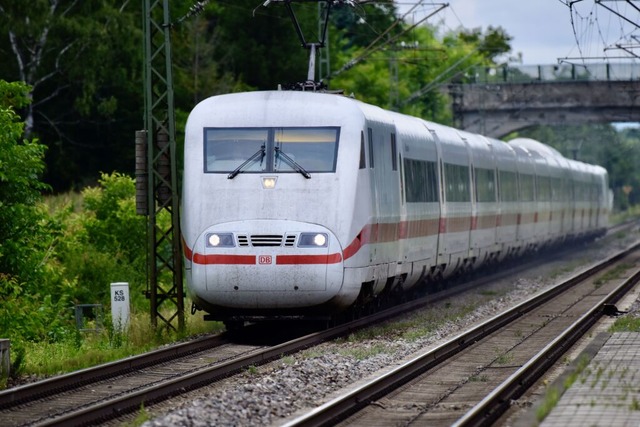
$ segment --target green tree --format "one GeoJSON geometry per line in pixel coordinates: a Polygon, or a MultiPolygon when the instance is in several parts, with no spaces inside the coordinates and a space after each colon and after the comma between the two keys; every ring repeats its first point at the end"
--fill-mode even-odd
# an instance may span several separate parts
{"type": "MultiPolygon", "coordinates": [[[[308,52],[301,47],[293,25],[284,6],[275,2],[266,7],[251,0],[238,0],[231,3],[222,4],[219,9],[207,15],[210,27],[216,31],[216,42],[213,53],[214,60],[237,80],[241,80],[249,87],[261,90],[275,90],[278,84],[284,84],[304,80],[307,74],[308,52]]],[[[304,31],[312,26],[314,33],[317,28],[317,4],[312,2],[293,5],[304,31]]]]}
{"type": "Polygon", "coordinates": [[[28,2],[0,0],[0,48],[6,60],[0,64],[0,75],[11,80],[19,80],[31,85],[30,96],[33,102],[21,111],[25,121],[26,136],[37,135],[48,148],[45,179],[59,190],[75,183],[81,183],[83,179],[101,169],[123,168],[134,160],[130,147],[133,130],[139,126],[142,108],[140,51],[141,47],[141,13],[138,3],[125,0],[98,0],[92,1],[62,0],[36,0],[28,2]]]}
{"type": "Polygon", "coordinates": [[[40,191],[47,187],[37,179],[44,169],[43,159],[45,147],[36,141],[22,140],[24,126],[15,110],[28,104],[28,87],[20,83],[10,83],[0,80],[0,234],[2,242],[0,249],[0,273],[27,279],[37,272],[38,258],[43,254],[36,254],[32,248],[41,246],[39,230],[43,217],[35,205],[40,199],[40,191]]]}
{"type": "MultiPolygon", "coordinates": [[[[465,81],[466,73],[474,67],[493,65],[494,51],[482,47],[486,38],[479,35],[474,38],[462,37],[457,33],[450,33],[442,38],[437,38],[438,28],[424,25],[412,28],[403,23],[401,29],[396,36],[390,37],[391,43],[382,39],[377,46],[366,51],[357,47],[344,50],[332,50],[332,64],[338,67],[331,82],[332,89],[343,88],[349,93],[353,92],[358,98],[375,105],[443,123],[451,123],[450,101],[440,88],[450,81],[465,81]],[[345,68],[343,64],[352,64],[354,59],[365,57],[350,68],[345,68]]],[[[340,32],[334,32],[331,39],[332,45],[339,44],[345,39],[340,32]]],[[[502,33],[504,45],[501,50],[507,49],[509,37],[502,33]]]]}
{"type": "Polygon", "coordinates": [[[0,79],[0,242],[0,301],[0,336],[21,339],[55,339],[64,322],[62,314],[65,310],[70,283],[62,278],[60,269],[50,262],[53,255],[53,250],[59,231],[54,223],[50,222],[46,212],[40,204],[40,192],[47,187],[39,181],[39,176],[44,169],[44,158],[45,147],[37,142],[22,139],[24,126],[15,110],[29,104],[29,87],[22,83],[8,83],[0,79]]]}
{"type": "Polygon", "coordinates": [[[133,179],[120,173],[102,174],[98,186],[85,188],[82,193],[83,206],[81,212],[75,212],[72,206],[59,210],[56,217],[64,224],[62,233],[56,248],[56,254],[68,277],[73,277],[78,286],[73,289],[72,297],[76,303],[86,303],[109,304],[109,284],[115,282],[129,282],[132,290],[131,295],[134,306],[142,307],[143,303],[142,292],[146,283],[146,218],[136,214],[135,197],[135,184],[133,179]]]}
{"type": "Polygon", "coordinates": [[[489,26],[484,34],[480,28],[470,29],[464,29],[458,33],[458,38],[465,43],[474,45],[478,51],[482,56],[495,62],[499,59],[500,56],[511,52],[511,47],[510,43],[513,38],[501,27],[495,27],[489,26]]]}

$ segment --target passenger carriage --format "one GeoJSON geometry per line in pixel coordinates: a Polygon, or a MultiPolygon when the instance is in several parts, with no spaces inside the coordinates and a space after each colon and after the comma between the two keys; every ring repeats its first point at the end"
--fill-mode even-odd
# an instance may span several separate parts
{"type": "Polygon", "coordinates": [[[192,110],[186,126],[182,211],[182,229],[187,285],[196,307],[229,324],[255,318],[327,317],[353,306],[428,283],[561,240],[593,235],[605,228],[609,203],[605,170],[563,158],[559,153],[533,140],[507,143],[391,112],[338,95],[305,92],[273,91],[224,95],[205,99],[192,110]]]}
{"type": "Polygon", "coordinates": [[[496,173],[498,209],[498,216],[496,224],[496,241],[499,246],[500,251],[498,257],[498,261],[502,261],[517,254],[520,246],[517,239],[518,223],[520,208],[520,204],[518,194],[518,172],[516,155],[515,151],[510,145],[498,140],[493,140],[492,146],[496,164],[496,173]]]}

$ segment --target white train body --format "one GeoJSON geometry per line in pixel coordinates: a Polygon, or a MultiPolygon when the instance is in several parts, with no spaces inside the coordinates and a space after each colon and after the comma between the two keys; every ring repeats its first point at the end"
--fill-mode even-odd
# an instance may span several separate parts
{"type": "Polygon", "coordinates": [[[534,140],[520,139],[509,144],[381,109],[340,95],[289,91],[271,91],[216,96],[200,102],[190,114],[186,128],[182,212],[182,229],[188,290],[196,305],[219,320],[296,316],[328,316],[349,307],[359,299],[372,299],[386,292],[405,291],[429,278],[434,280],[566,240],[595,236],[606,228],[609,207],[606,170],[564,158],[554,150],[534,140]]]}

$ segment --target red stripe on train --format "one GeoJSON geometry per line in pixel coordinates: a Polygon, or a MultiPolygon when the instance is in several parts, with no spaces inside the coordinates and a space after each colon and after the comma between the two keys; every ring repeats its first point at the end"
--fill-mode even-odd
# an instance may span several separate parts
{"type": "Polygon", "coordinates": [[[338,263],[342,261],[342,255],[339,253],[333,253],[335,254],[323,255],[276,255],[276,264],[279,265],[318,264],[333,264],[338,263]]]}
{"type": "Polygon", "coordinates": [[[193,262],[199,264],[205,264],[209,265],[216,264],[249,265],[252,265],[256,264],[256,255],[204,255],[196,253],[193,258],[193,262]]]}

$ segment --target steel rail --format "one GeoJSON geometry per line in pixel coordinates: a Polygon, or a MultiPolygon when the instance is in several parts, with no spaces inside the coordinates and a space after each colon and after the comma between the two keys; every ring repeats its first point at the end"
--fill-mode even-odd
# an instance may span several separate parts
{"type": "Polygon", "coordinates": [[[25,402],[46,396],[51,394],[74,389],[90,383],[121,375],[179,357],[184,356],[215,347],[228,342],[222,335],[204,337],[139,355],[53,377],[40,381],[9,389],[0,391],[0,409],[7,409],[25,402]]]}
{"type": "MultiPolygon", "coordinates": [[[[308,335],[268,349],[262,353],[254,353],[253,356],[238,358],[223,364],[217,373],[215,367],[192,375],[182,380],[178,379],[168,382],[166,387],[160,386],[146,388],[120,398],[106,398],[114,401],[110,405],[106,400],[93,410],[88,407],[78,408],[77,415],[65,412],[59,417],[53,415],[52,419],[41,425],[55,425],[77,419],[80,423],[112,418],[137,409],[143,403],[147,404],[164,399],[182,392],[196,388],[220,378],[235,373],[248,366],[261,364],[280,356],[298,351],[321,342],[344,335],[377,322],[380,322],[422,307],[439,300],[464,292],[481,284],[535,265],[539,260],[505,269],[489,278],[482,278],[454,288],[424,297],[393,307],[370,316],[358,319],[328,330],[308,335]],[[125,402],[129,399],[133,399],[130,405],[125,402]]],[[[67,391],[93,382],[111,378],[173,359],[207,349],[226,342],[224,335],[202,338],[145,354],[63,375],[35,383],[0,392],[0,409],[10,408],[35,397],[39,398],[63,391],[67,391]]],[[[477,336],[459,337],[459,345],[469,345],[480,337],[481,330],[477,336]]],[[[442,351],[449,351],[443,347],[442,351]]],[[[515,316],[521,315],[516,312],[515,316]]]]}
{"type": "Polygon", "coordinates": [[[509,409],[511,400],[519,398],[574,344],[596,323],[603,314],[603,307],[608,304],[612,304],[616,302],[634,286],[640,279],[640,269],[629,278],[624,281],[610,293],[602,299],[561,334],[546,346],[524,365],[514,373],[457,421],[452,425],[456,427],[487,426],[493,423],[509,409]]]}
{"type": "Polygon", "coordinates": [[[147,405],[200,387],[236,373],[252,365],[260,365],[281,356],[299,351],[325,341],[346,335],[360,329],[398,316],[479,286],[484,283],[516,272],[523,268],[530,268],[538,261],[504,270],[487,278],[478,279],[459,286],[398,305],[368,316],[354,320],[326,330],[310,334],[269,348],[259,353],[244,356],[179,377],[172,378],[160,383],[105,400],[97,404],[75,409],[74,411],[53,416],[35,424],[39,426],[74,425],[90,424],[98,421],[111,419],[139,409],[142,404],[147,405]]]}
{"type": "Polygon", "coordinates": [[[439,364],[484,337],[499,329],[528,312],[545,303],[573,286],[616,262],[634,250],[640,248],[640,243],[637,243],[585,269],[563,282],[539,294],[532,297],[512,308],[491,318],[477,326],[460,334],[431,350],[397,367],[381,376],[358,387],[284,424],[285,427],[312,426],[321,426],[334,424],[359,410],[374,400],[439,364]]]}
{"type": "Polygon", "coordinates": [[[98,421],[112,419],[122,415],[139,409],[142,404],[150,404],[200,387],[241,371],[249,366],[263,364],[278,357],[299,351],[325,341],[339,337],[375,323],[389,319],[416,309],[433,302],[474,287],[468,284],[455,290],[442,292],[381,311],[381,312],[352,321],[327,330],[314,333],[271,347],[259,353],[244,356],[187,375],[169,379],[158,384],[135,391],[83,408],[79,408],[71,412],[37,423],[37,426],[87,425],[98,421]]]}
{"type": "MultiPolygon", "coordinates": [[[[0,411],[54,394],[73,390],[92,383],[112,378],[214,347],[228,342],[222,334],[211,337],[205,337],[148,353],[62,375],[0,392],[0,411]]],[[[235,363],[222,366],[221,371],[217,373],[212,366],[210,372],[202,374],[205,378],[201,381],[187,379],[187,384],[174,383],[168,387],[178,387],[184,390],[198,388],[196,384],[188,385],[189,381],[202,385],[232,374],[251,365],[258,365],[281,355],[296,352],[320,342],[342,336],[372,324],[396,317],[438,301],[464,292],[496,279],[535,265],[544,260],[538,260],[503,270],[486,278],[477,279],[461,285],[404,303],[356,320],[273,347],[266,353],[254,353],[252,357],[235,358],[235,363]]],[[[137,410],[129,405],[115,403],[111,405],[101,404],[105,408],[96,410],[96,417],[105,419],[116,417],[131,409],[137,410]]],[[[151,403],[150,398],[159,401],[177,393],[163,395],[162,391],[153,392],[147,396],[142,396],[135,400],[136,404],[151,403]]],[[[81,419],[91,420],[91,409],[85,409],[81,419]]],[[[56,425],[56,414],[47,423],[41,425],[56,425]]],[[[68,413],[60,420],[72,420],[76,416],[68,413]]]]}

